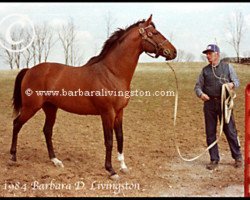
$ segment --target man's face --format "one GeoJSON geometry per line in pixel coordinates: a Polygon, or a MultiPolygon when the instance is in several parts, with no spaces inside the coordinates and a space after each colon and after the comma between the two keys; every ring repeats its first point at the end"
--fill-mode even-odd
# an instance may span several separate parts
{"type": "Polygon", "coordinates": [[[217,52],[208,51],[206,54],[207,59],[210,64],[214,63],[218,63],[217,62],[219,58],[219,53],[217,52]]]}

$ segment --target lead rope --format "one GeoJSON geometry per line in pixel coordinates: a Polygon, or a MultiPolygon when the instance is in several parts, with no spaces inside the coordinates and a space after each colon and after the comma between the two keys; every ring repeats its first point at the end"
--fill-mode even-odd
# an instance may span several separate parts
{"type": "Polygon", "coordinates": [[[174,112],[174,132],[175,140],[174,138],[175,146],[180,157],[185,161],[193,161],[199,158],[215,145],[219,140],[221,136],[223,130],[224,118],[225,116],[225,123],[229,123],[230,118],[231,116],[231,112],[233,108],[234,102],[233,104],[233,99],[236,98],[236,94],[232,89],[231,91],[229,87],[227,84],[223,84],[222,86],[221,99],[221,110],[222,114],[220,126],[220,131],[218,139],[217,139],[205,149],[206,150],[199,155],[193,158],[189,159],[185,158],[181,155],[179,147],[177,143],[177,135],[175,130],[176,124],[177,113],[178,103],[178,82],[175,71],[169,63],[166,63],[170,68],[173,72],[175,77],[176,87],[175,103],[174,112]],[[227,99],[227,95],[227,91],[229,95],[227,99]],[[223,109],[224,107],[224,111],[223,113],[223,109]]]}

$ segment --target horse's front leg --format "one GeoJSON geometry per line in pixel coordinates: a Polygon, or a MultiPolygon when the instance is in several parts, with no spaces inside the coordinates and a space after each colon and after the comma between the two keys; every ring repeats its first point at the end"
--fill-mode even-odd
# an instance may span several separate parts
{"type": "Polygon", "coordinates": [[[105,168],[110,174],[110,179],[114,180],[118,180],[119,178],[119,177],[114,170],[112,166],[112,157],[113,139],[113,132],[115,115],[112,113],[107,113],[109,114],[105,114],[101,115],[103,128],[104,135],[104,139],[106,150],[105,167],[105,168]]]}
{"type": "Polygon", "coordinates": [[[126,165],[124,160],[123,147],[123,133],[122,124],[123,114],[123,110],[121,110],[116,117],[114,125],[114,128],[116,136],[117,144],[118,156],[118,160],[120,163],[120,171],[124,173],[128,173],[129,170],[128,169],[126,165]]]}

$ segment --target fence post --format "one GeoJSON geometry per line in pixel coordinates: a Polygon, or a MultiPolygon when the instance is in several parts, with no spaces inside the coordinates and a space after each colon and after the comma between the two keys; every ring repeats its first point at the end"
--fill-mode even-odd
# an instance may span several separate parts
{"type": "Polygon", "coordinates": [[[250,83],[249,83],[246,88],[245,91],[245,153],[244,177],[244,195],[245,197],[249,197],[250,195],[249,191],[250,177],[249,171],[250,169],[250,83]]]}

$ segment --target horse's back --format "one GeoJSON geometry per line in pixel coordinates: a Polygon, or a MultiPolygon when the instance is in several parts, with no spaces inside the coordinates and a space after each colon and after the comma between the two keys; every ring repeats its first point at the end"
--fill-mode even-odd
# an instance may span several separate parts
{"type": "MultiPolygon", "coordinates": [[[[35,73],[39,73],[41,75],[49,75],[47,74],[53,75],[55,73],[60,73],[58,72],[63,71],[70,68],[71,69],[72,69],[75,67],[70,66],[59,63],[47,62],[42,62],[44,63],[40,63],[36,65],[29,70],[32,75],[37,74],[35,73]]],[[[75,69],[76,68],[77,68],[76,66],[75,69]]]]}

